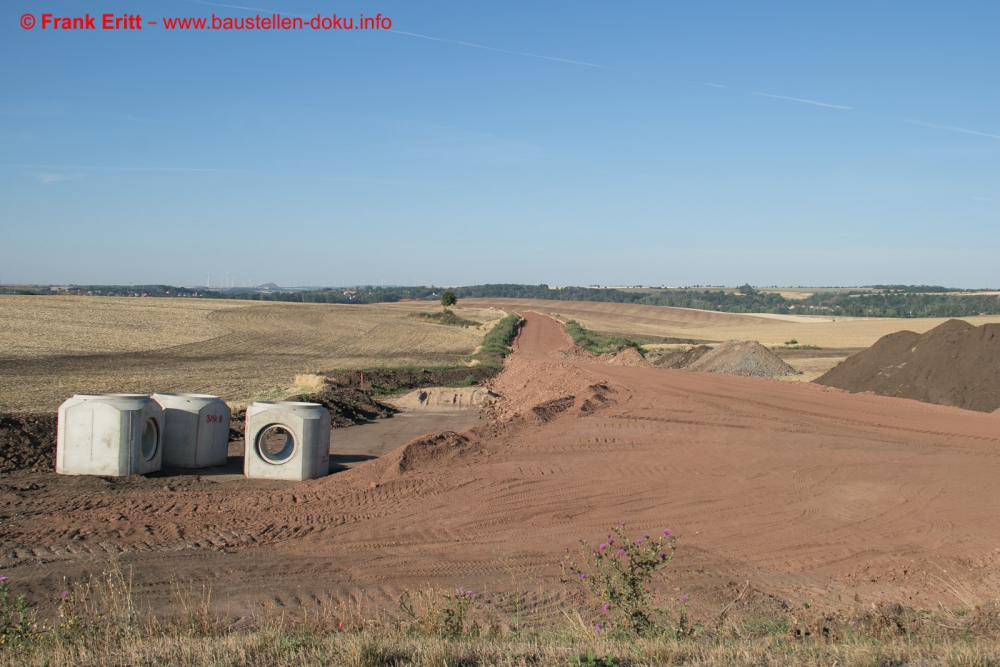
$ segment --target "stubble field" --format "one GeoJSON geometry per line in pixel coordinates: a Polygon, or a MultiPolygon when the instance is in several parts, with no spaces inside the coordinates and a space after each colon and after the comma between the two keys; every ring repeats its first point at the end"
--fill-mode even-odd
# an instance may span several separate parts
{"type": "MultiPolygon", "coordinates": [[[[436,304],[346,305],[179,299],[1,296],[0,301],[0,411],[51,411],[73,393],[162,391],[211,393],[233,402],[288,386],[296,374],[340,368],[361,368],[383,366],[432,366],[458,363],[481,342],[483,331],[425,323],[408,317],[414,311],[434,311],[436,304]]],[[[484,322],[499,317],[495,311],[460,308],[461,317],[484,322]]]]}

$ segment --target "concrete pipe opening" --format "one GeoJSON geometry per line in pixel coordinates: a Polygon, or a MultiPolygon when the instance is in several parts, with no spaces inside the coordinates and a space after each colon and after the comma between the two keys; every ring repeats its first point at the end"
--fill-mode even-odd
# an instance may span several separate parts
{"type": "Polygon", "coordinates": [[[150,461],[155,457],[159,442],[159,429],[155,419],[147,419],[144,425],[140,443],[140,454],[145,460],[150,461]]]}
{"type": "Polygon", "coordinates": [[[261,430],[257,438],[257,450],[262,459],[271,464],[278,465],[286,462],[291,458],[295,450],[295,441],[291,432],[283,426],[275,424],[261,430]]]}

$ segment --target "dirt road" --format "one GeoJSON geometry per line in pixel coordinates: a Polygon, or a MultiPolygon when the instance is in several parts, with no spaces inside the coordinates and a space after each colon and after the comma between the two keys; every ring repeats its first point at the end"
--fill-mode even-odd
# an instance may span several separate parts
{"type": "Polygon", "coordinates": [[[403,586],[460,585],[495,591],[508,586],[513,567],[543,609],[560,590],[557,561],[580,538],[597,539],[621,520],[638,534],[671,528],[678,537],[678,558],[656,590],[662,600],[688,593],[697,614],[715,614],[749,581],[750,592],[742,599],[754,613],[779,615],[805,601],[819,608],[895,600],[919,607],[957,603],[956,592],[978,600],[997,596],[1000,570],[1000,416],[800,384],[651,368],[610,367],[565,357],[566,337],[555,320],[525,312],[527,322],[492,390],[501,396],[493,422],[465,433],[429,438],[327,478],[301,484],[174,478],[111,480],[36,475],[4,480],[0,496],[0,570],[19,585],[48,596],[59,593],[63,574],[75,579],[105,566],[111,554],[133,569],[137,593],[154,606],[169,601],[172,581],[210,582],[219,610],[237,615],[272,606],[285,610],[325,607],[365,594],[381,604],[403,586]]]}

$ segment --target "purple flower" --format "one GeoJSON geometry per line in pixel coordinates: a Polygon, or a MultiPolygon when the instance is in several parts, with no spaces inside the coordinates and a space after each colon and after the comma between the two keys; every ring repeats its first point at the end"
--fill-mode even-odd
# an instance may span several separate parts
{"type": "Polygon", "coordinates": [[[851,626],[855,626],[855,621],[851,621],[850,624],[851,626]]]}
{"type": "Polygon", "coordinates": [[[666,555],[665,552],[661,552],[659,555],[659,556],[661,559],[665,559],[666,555]]]}
{"type": "Polygon", "coordinates": [[[610,607],[611,606],[607,603],[606,602],[603,606],[604,611],[609,611],[610,607]]]}
{"type": "Polygon", "coordinates": [[[5,576],[1,577],[0,578],[0,583],[4,583],[8,581],[8,578],[5,576]]]}
{"type": "Polygon", "coordinates": [[[643,540],[636,540],[634,543],[635,546],[641,545],[642,541],[643,540]]]}
{"type": "Polygon", "coordinates": [[[626,555],[626,551],[623,549],[619,549],[617,553],[617,555],[622,556],[626,555]]]}
{"type": "Polygon", "coordinates": [[[606,549],[608,545],[603,543],[599,545],[599,549],[602,551],[606,549]]]}
{"type": "Polygon", "coordinates": [[[648,540],[649,539],[649,535],[644,533],[643,538],[644,539],[648,540]]]}
{"type": "Polygon", "coordinates": [[[596,623],[598,624],[595,624],[595,629],[599,632],[603,631],[602,630],[602,626],[600,623],[596,623]]]}
{"type": "Polygon", "coordinates": [[[625,522],[621,522],[621,526],[623,527],[627,524],[625,522]]]}
{"type": "Polygon", "coordinates": [[[580,573],[579,577],[581,581],[586,579],[586,573],[580,573]]]}
{"type": "Polygon", "coordinates": [[[69,596],[69,592],[68,591],[64,591],[61,593],[61,597],[64,599],[68,597],[69,596]]]}
{"type": "Polygon", "coordinates": [[[687,602],[688,598],[688,596],[684,595],[681,597],[681,601],[683,602],[687,602]]]}
{"type": "Polygon", "coordinates": [[[612,538],[608,543],[609,545],[613,545],[614,544],[614,540],[612,538]]]}
{"type": "Polygon", "coordinates": [[[664,529],[663,534],[666,536],[670,536],[671,533],[669,529],[664,529]]]}

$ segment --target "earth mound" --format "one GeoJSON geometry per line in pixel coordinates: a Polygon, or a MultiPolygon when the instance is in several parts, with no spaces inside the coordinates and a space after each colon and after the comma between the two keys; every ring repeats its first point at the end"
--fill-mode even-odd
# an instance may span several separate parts
{"type": "Polygon", "coordinates": [[[878,395],[914,399],[924,402],[957,407],[984,412],[1000,410],[1000,324],[987,324],[976,327],[964,321],[952,319],[923,334],[902,331],[884,336],[869,348],[848,358],[812,382],[856,393],[870,391],[878,395]]]}
{"type": "Polygon", "coordinates": [[[683,369],[692,364],[711,351],[713,349],[706,345],[699,345],[686,350],[681,350],[670,352],[659,357],[652,361],[653,365],[663,368],[674,369],[683,369]]]}
{"type": "Polygon", "coordinates": [[[610,355],[605,361],[608,365],[630,367],[649,367],[653,365],[646,360],[640,352],[632,347],[625,347],[616,354],[610,355]]]}
{"type": "Polygon", "coordinates": [[[728,340],[705,354],[694,362],[685,366],[688,370],[753,377],[777,377],[797,374],[798,372],[757,341],[728,340]]]}
{"type": "Polygon", "coordinates": [[[418,437],[388,455],[386,471],[390,474],[403,474],[428,465],[438,467],[454,464],[458,459],[463,459],[480,451],[475,442],[465,435],[449,431],[418,437]]]}
{"type": "Polygon", "coordinates": [[[20,469],[53,470],[55,465],[55,455],[57,416],[55,413],[19,413],[15,414],[0,415],[0,473],[8,473],[20,469]]]}

